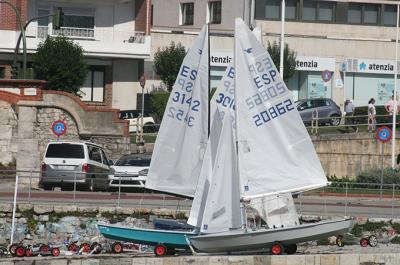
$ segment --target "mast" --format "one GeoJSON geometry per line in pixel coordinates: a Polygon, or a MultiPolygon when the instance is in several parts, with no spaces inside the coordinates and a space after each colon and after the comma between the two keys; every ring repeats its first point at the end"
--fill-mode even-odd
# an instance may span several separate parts
{"type": "MultiPolygon", "coordinates": [[[[236,30],[236,22],[235,20],[235,24],[234,45],[234,54],[233,58],[234,62],[234,96],[235,102],[234,106],[235,120],[235,131],[236,151],[237,159],[236,157],[237,163],[237,172],[239,179],[241,179],[240,175],[239,148],[239,143],[238,132],[239,128],[238,113],[238,108],[237,87],[238,89],[237,82],[237,57],[236,53],[237,49],[236,30]]],[[[242,225],[242,229],[246,230],[247,226],[245,206],[242,200],[241,200],[240,204],[240,208],[242,225]]]]}
{"type": "Polygon", "coordinates": [[[207,45],[208,55],[207,59],[208,65],[208,138],[210,135],[210,118],[211,112],[210,108],[211,102],[211,91],[210,72],[210,34],[209,27],[210,23],[208,21],[207,26],[207,45]]]}

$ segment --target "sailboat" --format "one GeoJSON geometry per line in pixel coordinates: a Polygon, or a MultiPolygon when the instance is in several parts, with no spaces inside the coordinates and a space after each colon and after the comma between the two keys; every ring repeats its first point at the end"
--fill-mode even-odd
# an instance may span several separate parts
{"type": "MultiPolygon", "coordinates": [[[[294,209],[291,193],[311,190],[328,185],[327,180],[308,133],[293,102],[292,95],[281,78],[268,53],[241,19],[235,19],[234,91],[234,111],[224,111],[220,118],[222,123],[219,141],[215,141],[215,157],[211,156],[209,171],[211,176],[200,175],[198,191],[195,196],[189,223],[200,227],[200,234],[189,237],[190,244],[199,252],[225,252],[266,249],[270,248],[273,254],[280,254],[285,250],[290,254],[296,251],[298,243],[334,235],[339,235],[348,231],[353,220],[347,218],[334,219],[310,224],[300,224],[296,221],[277,226],[268,223],[268,227],[256,230],[248,229],[244,209],[246,201],[258,202],[265,206],[271,205],[272,200],[280,200],[281,205],[294,209]]],[[[281,207],[277,207],[273,217],[279,217],[281,207]]],[[[269,218],[271,223],[280,222],[269,218]]],[[[269,208],[269,214],[275,211],[269,208]]]]}
{"type": "MultiPolygon", "coordinates": [[[[204,26],[184,58],[167,104],[165,113],[157,137],[145,186],[148,189],[189,197],[194,196],[197,183],[202,165],[208,137],[208,111],[209,81],[208,74],[209,70],[208,33],[208,27],[204,26]]],[[[101,223],[97,225],[101,234],[105,237],[111,239],[155,246],[154,253],[159,256],[171,253],[176,249],[188,249],[186,237],[197,234],[197,231],[172,231],[160,229],[146,229],[134,227],[126,227],[101,223]]]]}

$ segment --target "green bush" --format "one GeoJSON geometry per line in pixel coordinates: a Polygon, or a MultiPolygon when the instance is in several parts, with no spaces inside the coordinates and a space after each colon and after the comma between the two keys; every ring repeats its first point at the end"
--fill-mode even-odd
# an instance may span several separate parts
{"type": "Polygon", "coordinates": [[[150,94],[150,102],[151,112],[155,114],[157,119],[161,120],[164,114],[167,103],[169,98],[170,92],[155,92],[150,94]]]}
{"type": "MultiPolygon", "coordinates": [[[[368,107],[366,102],[366,105],[364,106],[356,107],[354,111],[354,116],[366,116],[364,117],[360,117],[354,118],[354,122],[360,124],[367,124],[368,107]]],[[[376,106],[376,114],[379,115],[388,115],[388,114],[384,106],[382,105],[378,105],[380,106],[376,106]]],[[[389,123],[392,121],[389,121],[389,116],[385,117],[377,117],[376,122],[377,120],[377,124],[389,123]]],[[[400,115],[397,115],[397,119],[399,119],[400,117],[400,115]]]]}
{"type": "Polygon", "coordinates": [[[362,230],[363,232],[362,226],[357,223],[355,224],[354,225],[351,231],[351,232],[354,236],[358,237],[362,236],[362,230]]]}
{"type": "Polygon", "coordinates": [[[393,244],[400,244],[400,236],[395,236],[397,237],[392,238],[390,242],[393,244]]]}
{"type": "MultiPolygon", "coordinates": [[[[380,169],[372,169],[374,170],[369,170],[361,172],[356,178],[356,182],[359,183],[367,183],[378,184],[374,187],[376,188],[380,187],[381,180],[381,174],[382,174],[380,169]]],[[[383,184],[400,184],[400,171],[390,168],[385,168],[383,171],[383,184]]],[[[369,188],[373,188],[370,185],[369,188]]]]}

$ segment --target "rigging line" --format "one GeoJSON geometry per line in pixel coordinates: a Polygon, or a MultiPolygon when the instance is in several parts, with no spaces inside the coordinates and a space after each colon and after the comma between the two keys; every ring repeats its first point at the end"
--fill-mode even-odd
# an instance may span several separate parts
{"type": "Polygon", "coordinates": [[[209,27],[210,23],[207,23],[207,42],[208,40],[207,48],[208,56],[207,60],[208,64],[208,138],[210,135],[210,118],[211,112],[210,108],[211,102],[211,97],[210,72],[210,36],[209,27]]]}

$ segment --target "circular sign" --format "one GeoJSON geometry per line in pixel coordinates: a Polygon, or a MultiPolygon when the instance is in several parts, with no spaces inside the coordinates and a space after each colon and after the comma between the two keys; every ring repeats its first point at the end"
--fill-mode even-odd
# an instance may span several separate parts
{"type": "Polygon", "coordinates": [[[326,82],[330,81],[332,77],[332,73],[328,70],[326,70],[322,72],[321,76],[323,81],[326,82]]]}
{"type": "Polygon", "coordinates": [[[392,138],[392,132],[390,128],[386,126],[382,126],[384,127],[380,127],[376,132],[376,138],[383,143],[387,142],[388,141],[392,138]]]}
{"type": "Polygon", "coordinates": [[[55,135],[60,136],[66,133],[67,129],[67,126],[65,122],[61,120],[57,120],[52,124],[51,129],[55,135]]]}
{"type": "Polygon", "coordinates": [[[143,74],[140,78],[139,82],[141,87],[144,88],[146,80],[145,76],[143,74]]]}

